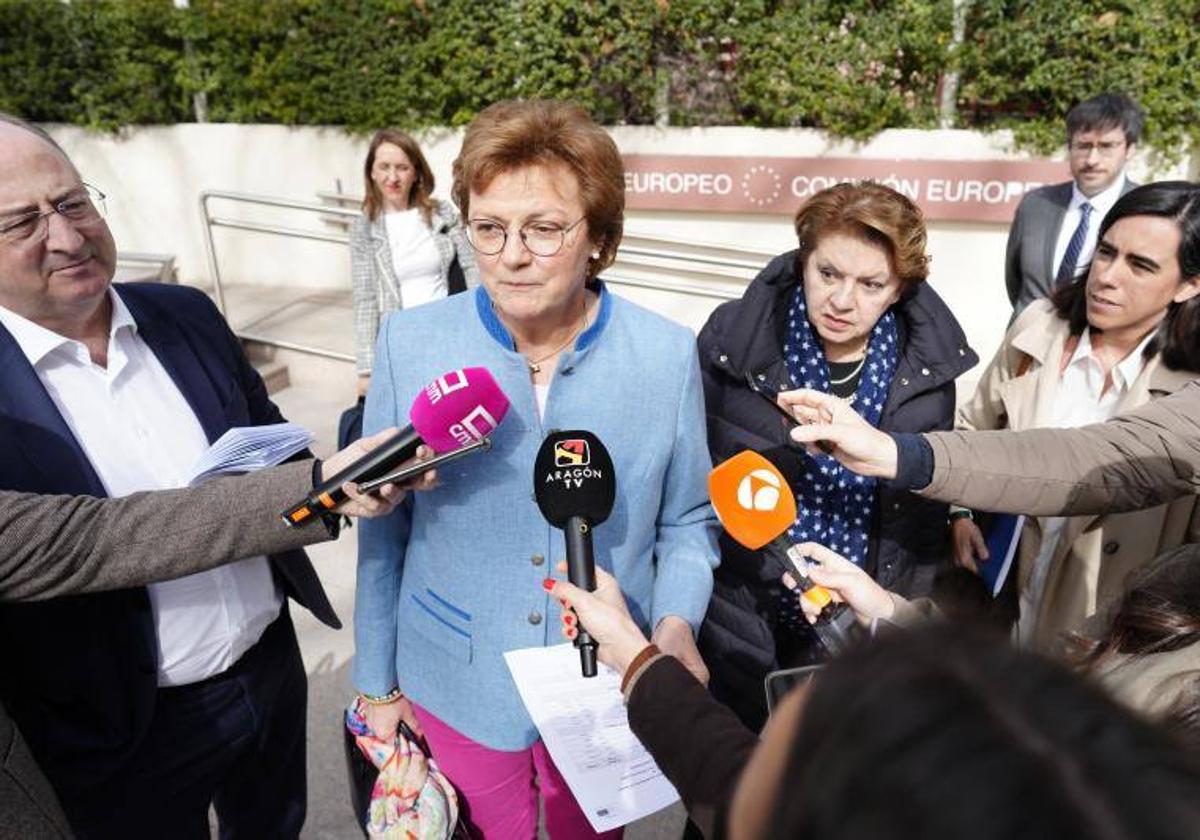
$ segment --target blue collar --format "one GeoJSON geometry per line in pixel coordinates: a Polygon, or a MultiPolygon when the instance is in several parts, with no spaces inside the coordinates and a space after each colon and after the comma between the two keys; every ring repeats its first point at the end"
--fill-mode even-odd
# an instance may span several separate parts
{"type": "MultiPolygon", "coordinates": [[[[515,341],[494,310],[491,299],[482,283],[475,289],[475,300],[477,313],[484,327],[494,340],[509,351],[516,351],[515,341]]],[[[579,337],[575,343],[575,352],[582,352],[595,342],[604,329],[611,315],[611,297],[604,282],[598,278],[593,281],[593,287],[599,296],[599,306],[596,319],[579,337]]]]}

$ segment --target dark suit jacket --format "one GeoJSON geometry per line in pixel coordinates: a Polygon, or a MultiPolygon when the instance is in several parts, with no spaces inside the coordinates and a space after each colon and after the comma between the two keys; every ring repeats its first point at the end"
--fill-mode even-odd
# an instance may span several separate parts
{"type": "MultiPolygon", "coordinates": [[[[22,730],[43,770],[63,797],[91,785],[119,769],[144,736],[154,708],[157,674],[157,646],[149,595],[143,587],[92,595],[62,598],[35,604],[9,604],[0,609],[0,657],[5,671],[0,697],[22,730]]],[[[116,288],[138,325],[139,332],[182,392],[211,443],[230,427],[280,422],[282,418],[219,312],[202,292],[186,287],[157,284],[126,284],[116,288]]],[[[7,445],[0,450],[0,489],[104,496],[104,488],[22,351],[7,331],[0,328],[0,434],[7,445]]],[[[285,592],[331,626],[341,626],[309,561],[301,555],[271,557],[273,569],[285,592]]]]}
{"type": "MultiPolygon", "coordinates": [[[[140,585],[193,573],[241,557],[291,549],[327,538],[328,532],[319,526],[293,530],[283,526],[277,514],[311,488],[311,463],[306,460],[243,477],[211,481],[198,488],[135,494],[117,499],[42,496],[0,491],[0,602],[34,600],[140,585]]],[[[70,831],[55,794],[41,772],[19,730],[0,705],[0,839],[70,837],[70,831]]]]}
{"type": "MultiPolygon", "coordinates": [[[[1013,319],[1032,301],[1047,296],[1053,291],[1057,267],[1054,263],[1054,252],[1072,195],[1073,182],[1067,182],[1041,187],[1028,193],[1018,205],[1008,237],[1006,256],[1005,277],[1008,296],[1014,307],[1013,319]]],[[[1122,175],[1125,179],[1122,194],[1126,193],[1138,185],[1122,175]]],[[[1101,220],[1093,218],[1092,223],[1099,225],[1101,220]]]]}

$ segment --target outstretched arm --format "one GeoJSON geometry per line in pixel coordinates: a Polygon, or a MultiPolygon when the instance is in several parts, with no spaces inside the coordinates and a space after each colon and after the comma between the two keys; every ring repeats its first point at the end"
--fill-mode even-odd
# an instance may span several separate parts
{"type": "Polygon", "coordinates": [[[823,442],[837,459],[856,472],[897,481],[925,496],[978,509],[1038,515],[1076,515],[1137,510],[1200,491],[1200,379],[1176,392],[1104,423],[1073,429],[930,433],[919,437],[891,436],[870,427],[839,399],[809,391],[790,392],[796,415],[805,424],[792,431],[793,440],[813,446],[823,442]],[[917,462],[928,457],[928,469],[917,462]]]}
{"type": "MultiPolygon", "coordinates": [[[[287,528],[279,513],[311,491],[314,462],[305,460],[237,477],[220,478],[193,488],[138,493],[118,498],[55,496],[0,491],[0,601],[35,600],[144,585],[198,572],[248,556],[281,552],[330,538],[326,530],[318,526],[287,528]]],[[[355,492],[340,510],[351,515],[376,516],[390,511],[404,493],[389,485],[383,497],[365,497],[355,492]]],[[[386,439],[386,433],[357,442],[323,463],[323,475],[331,476],[386,439]]]]}

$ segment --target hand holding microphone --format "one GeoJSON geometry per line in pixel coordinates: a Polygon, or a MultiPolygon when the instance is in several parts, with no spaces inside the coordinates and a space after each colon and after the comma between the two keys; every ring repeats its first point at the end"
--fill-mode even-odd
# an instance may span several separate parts
{"type": "Polygon", "coordinates": [[[708,481],[712,505],[727,533],[740,544],[752,550],[765,549],[782,555],[797,572],[795,579],[806,615],[815,612],[814,629],[829,654],[835,656],[855,641],[859,633],[853,611],[835,599],[829,591],[818,585],[805,573],[808,556],[786,538],[786,533],[796,519],[797,509],[790,485],[778,468],[761,454],[747,450],[724,462],[710,472],[708,481]]]}
{"type": "MultiPolygon", "coordinates": [[[[827,590],[835,602],[843,602],[853,611],[861,624],[867,625],[876,620],[890,620],[897,606],[891,595],[862,569],[852,562],[824,546],[814,543],[803,543],[795,546],[796,552],[808,559],[807,567],[785,575],[785,585],[794,590],[802,586],[801,574],[810,579],[811,583],[827,590]]],[[[809,621],[815,621],[822,610],[808,599],[801,598],[801,607],[809,621]]]]}
{"type": "MultiPolygon", "coordinates": [[[[333,513],[360,518],[373,518],[390,514],[396,505],[401,503],[410,489],[415,490],[427,489],[435,481],[436,471],[428,471],[408,484],[386,483],[371,491],[364,491],[351,483],[343,488],[347,496],[346,500],[333,509],[333,513]]],[[[390,440],[399,431],[393,427],[367,437],[363,437],[321,462],[321,480],[328,479],[390,440]]],[[[434,453],[427,447],[420,447],[417,452],[417,460],[428,460],[434,453]]]]}
{"type": "MultiPolygon", "coordinates": [[[[574,642],[579,634],[578,622],[585,622],[590,629],[589,633],[598,645],[597,652],[599,660],[623,675],[632,660],[650,643],[630,615],[623,595],[616,580],[602,568],[596,568],[596,590],[588,592],[566,581],[547,579],[545,583],[550,594],[564,603],[562,610],[563,634],[574,642]]],[[[567,571],[567,562],[558,563],[558,571],[567,571]]]]}
{"type": "Polygon", "coordinates": [[[429,383],[415,399],[409,412],[410,424],[384,443],[313,488],[309,496],[280,515],[288,526],[305,525],[344,502],[348,498],[342,486],[351,482],[370,488],[370,482],[386,479],[385,483],[412,479],[439,463],[437,458],[415,465],[415,469],[396,476],[392,475],[400,465],[412,460],[421,446],[426,445],[445,459],[486,448],[481,442],[487,440],[506,414],[510,403],[486,368],[475,367],[452,371],[429,383]]]}
{"type": "MultiPolygon", "coordinates": [[[[608,519],[615,501],[615,480],[612,462],[607,450],[595,435],[586,431],[560,431],[547,436],[536,457],[533,476],[535,497],[540,510],[550,524],[563,530],[566,542],[567,567],[569,582],[587,593],[596,590],[596,571],[593,553],[592,528],[608,519]]],[[[585,628],[580,626],[573,642],[579,650],[583,677],[596,676],[596,643],[585,628]]]]}

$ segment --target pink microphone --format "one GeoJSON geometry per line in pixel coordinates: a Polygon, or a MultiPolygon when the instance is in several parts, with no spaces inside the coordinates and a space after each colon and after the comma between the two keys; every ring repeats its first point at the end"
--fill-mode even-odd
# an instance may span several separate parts
{"type": "Polygon", "coordinates": [[[386,476],[403,463],[413,458],[419,446],[426,444],[437,453],[444,453],[471,445],[488,438],[505,416],[510,403],[488,370],[479,366],[449,372],[429,383],[415,398],[409,413],[410,424],[386,442],[313,489],[306,499],[281,514],[284,522],[290,526],[308,524],[316,515],[332,509],[347,498],[341,487],[348,482],[363,483],[386,476]]]}

